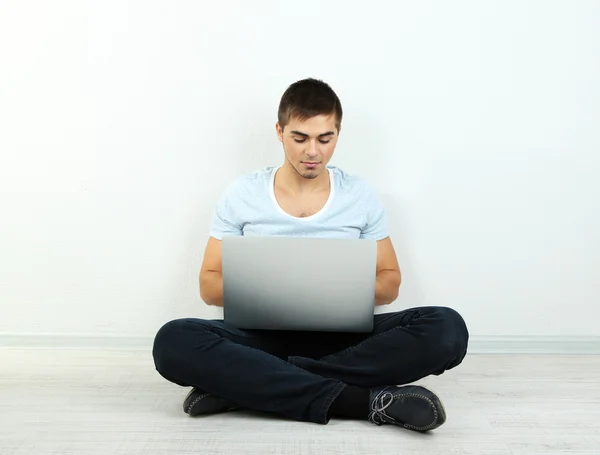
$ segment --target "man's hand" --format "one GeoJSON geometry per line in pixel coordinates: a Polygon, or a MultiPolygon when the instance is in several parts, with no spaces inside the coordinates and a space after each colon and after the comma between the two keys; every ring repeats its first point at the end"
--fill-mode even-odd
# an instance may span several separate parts
{"type": "Polygon", "coordinates": [[[399,287],[401,283],[401,274],[396,255],[391,239],[388,237],[377,242],[377,257],[376,276],[375,299],[375,305],[385,305],[393,302],[398,297],[399,291],[399,287]]]}

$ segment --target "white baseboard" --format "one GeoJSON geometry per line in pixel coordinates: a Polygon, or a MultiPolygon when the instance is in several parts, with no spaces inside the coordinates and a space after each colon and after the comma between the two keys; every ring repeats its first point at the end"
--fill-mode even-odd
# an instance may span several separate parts
{"type": "Polygon", "coordinates": [[[588,336],[569,337],[549,336],[472,336],[470,339],[468,352],[474,354],[571,354],[575,355],[596,354],[600,354],[600,337],[588,336]]]}
{"type": "MultiPolygon", "coordinates": [[[[600,354],[600,337],[559,337],[545,336],[541,337],[533,336],[470,336],[468,354],[571,354],[575,355],[592,354],[600,354]]],[[[119,350],[144,350],[151,351],[154,337],[125,335],[103,334],[95,335],[83,334],[31,333],[0,333],[0,347],[46,349],[96,349],[119,350]]]]}
{"type": "Polygon", "coordinates": [[[145,336],[124,335],[110,334],[100,334],[96,335],[84,334],[36,333],[4,333],[0,332],[0,347],[50,349],[93,349],[126,350],[152,350],[153,337],[145,336]]]}

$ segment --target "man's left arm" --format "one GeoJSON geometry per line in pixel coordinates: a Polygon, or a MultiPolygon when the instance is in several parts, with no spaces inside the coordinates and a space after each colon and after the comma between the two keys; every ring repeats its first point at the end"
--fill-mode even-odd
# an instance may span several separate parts
{"type": "Polygon", "coordinates": [[[395,251],[392,243],[390,237],[377,241],[376,287],[375,288],[375,305],[386,305],[393,302],[398,296],[399,292],[399,287],[401,283],[401,274],[395,251]]]}

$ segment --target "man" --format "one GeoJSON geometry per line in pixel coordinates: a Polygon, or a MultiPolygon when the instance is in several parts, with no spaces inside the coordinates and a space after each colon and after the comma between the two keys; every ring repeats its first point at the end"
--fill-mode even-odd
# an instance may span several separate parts
{"type": "MultiPolygon", "coordinates": [[[[432,430],[445,423],[446,413],[438,396],[423,387],[409,384],[431,374],[438,375],[462,362],[467,350],[468,332],[462,317],[452,309],[441,307],[423,307],[392,313],[374,315],[374,330],[366,334],[241,330],[227,326],[221,320],[181,319],[166,323],[156,335],[153,352],[156,369],[166,379],[180,385],[193,387],[184,401],[184,411],[193,416],[243,408],[264,411],[297,420],[325,424],[333,417],[370,420],[374,424],[394,424],[418,431],[432,430]]],[[[224,235],[278,235],[375,239],[377,244],[375,305],[387,305],[397,298],[401,276],[395,252],[389,236],[385,211],[375,191],[363,180],[328,164],[334,152],[341,128],[342,108],[335,92],[323,81],[308,79],[292,83],[281,98],[276,129],[286,157],[282,166],[264,169],[238,179],[224,192],[217,206],[200,273],[201,298],[209,305],[222,306],[221,240],[224,235]]],[[[306,270],[306,282],[310,285],[311,270],[306,270]]]]}

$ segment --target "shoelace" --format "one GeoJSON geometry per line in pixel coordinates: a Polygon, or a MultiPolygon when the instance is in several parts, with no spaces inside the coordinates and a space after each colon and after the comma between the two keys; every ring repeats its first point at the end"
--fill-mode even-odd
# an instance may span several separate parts
{"type": "Polygon", "coordinates": [[[378,394],[373,400],[371,404],[371,411],[368,417],[369,421],[377,425],[382,425],[383,423],[394,422],[393,418],[386,414],[385,410],[393,403],[394,399],[394,395],[386,389],[384,389],[378,393],[378,394]]]}

